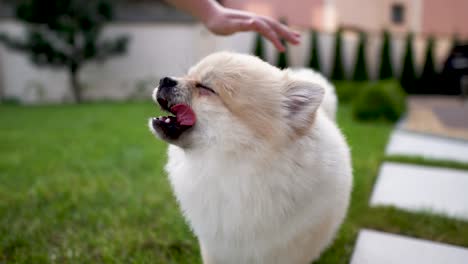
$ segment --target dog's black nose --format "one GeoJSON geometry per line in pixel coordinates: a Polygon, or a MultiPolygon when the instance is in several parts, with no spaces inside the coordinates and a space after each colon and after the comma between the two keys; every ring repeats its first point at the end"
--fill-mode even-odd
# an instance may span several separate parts
{"type": "Polygon", "coordinates": [[[171,88],[177,85],[177,81],[172,79],[169,77],[163,77],[162,79],[161,77],[159,84],[160,88],[171,88]]]}

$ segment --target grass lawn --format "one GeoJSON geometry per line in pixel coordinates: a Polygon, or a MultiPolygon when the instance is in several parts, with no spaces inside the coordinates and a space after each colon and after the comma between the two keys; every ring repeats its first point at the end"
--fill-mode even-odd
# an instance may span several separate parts
{"type": "Polygon", "coordinates": [[[401,155],[392,155],[385,158],[388,161],[390,161],[402,163],[407,163],[419,165],[426,166],[445,167],[448,168],[464,170],[468,170],[468,163],[464,162],[455,161],[447,160],[434,159],[422,157],[413,157],[401,155]]]}
{"type": "MultiPolygon", "coordinates": [[[[164,143],[154,139],[146,127],[147,117],[155,115],[155,107],[150,103],[127,103],[123,104],[97,103],[83,105],[27,107],[13,106],[0,106],[0,263],[48,263],[52,262],[91,263],[200,263],[198,245],[178,210],[177,206],[162,168],[166,159],[164,143]]],[[[359,228],[370,228],[434,240],[468,247],[468,223],[430,214],[414,214],[391,208],[368,208],[368,201],[380,164],[384,159],[384,150],[392,126],[384,123],[360,123],[352,120],[350,108],[345,105],[340,107],[339,122],[352,148],[354,172],[354,189],[349,214],[336,241],[318,262],[323,263],[348,263],[359,228]]]]}

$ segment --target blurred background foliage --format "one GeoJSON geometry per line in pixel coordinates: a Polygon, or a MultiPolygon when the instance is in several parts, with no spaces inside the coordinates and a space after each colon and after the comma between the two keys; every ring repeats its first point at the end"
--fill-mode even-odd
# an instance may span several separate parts
{"type": "Polygon", "coordinates": [[[75,102],[81,102],[82,98],[81,92],[82,88],[77,77],[79,71],[86,62],[94,60],[102,61],[116,55],[123,54],[126,50],[128,42],[128,37],[122,36],[111,38],[105,38],[101,33],[105,24],[113,20],[114,16],[113,1],[107,0],[91,0],[87,1],[75,0],[9,0],[14,7],[16,18],[27,25],[25,34],[21,36],[14,36],[4,33],[0,33],[0,39],[7,47],[27,54],[34,63],[40,66],[46,66],[64,68],[68,71],[70,78],[70,85],[75,102]]]}

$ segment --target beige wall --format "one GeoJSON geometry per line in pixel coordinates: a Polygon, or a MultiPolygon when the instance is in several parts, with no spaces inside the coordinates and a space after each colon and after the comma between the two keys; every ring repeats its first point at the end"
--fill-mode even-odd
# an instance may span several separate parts
{"type": "Polygon", "coordinates": [[[422,32],[429,34],[452,35],[456,32],[461,36],[468,39],[468,0],[424,0],[422,23],[422,32]]]}
{"type": "Polygon", "coordinates": [[[231,7],[247,10],[277,18],[285,17],[289,23],[294,26],[310,28],[317,28],[324,31],[334,31],[339,26],[359,29],[376,32],[388,29],[393,32],[400,33],[411,31],[417,33],[445,35],[452,35],[456,32],[463,36],[468,38],[468,0],[287,0],[224,0],[224,4],[231,7]],[[405,8],[405,22],[401,25],[396,25],[391,20],[391,6],[396,3],[403,4],[405,8]]]}
{"type": "Polygon", "coordinates": [[[374,32],[379,32],[384,29],[388,29],[393,32],[404,32],[411,31],[416,32],[420,29],[421,14],[420,10],[421,0],[401,0],[397,1],[387,0],[336,0],[337,16],[338,24],[342,26],[347,27],[374,32]],[[391,21],[391,8],[394,3],[399,3],[405,6],[404,23],[397,25],[391,21]]]}
{"type": "Polygon", "coordinates": [[[409,29],[416,31],[420,26],[421,17],[420,10],[421,0],[399,0],[398,3],[404,4],[406,8],[405,21],[404,25],[400,26],[394,25],[391,21],[391,5],[397,1],[390,0],[291,0],[287,1],[281,0],[226,0],[222,2],[227,6],[250,11],[278,18],[287,18],[288,23],[294,26],[305,27],[312,27],[327,31],[334,31],[338,26],[355,27],[361,29],[373,31],[380,31],[384,28],[389,28],[393,31],[403,31],[409,29]]]}
{"type": "Polygon", "coordinates": [[[286,1],[282,0],[224,0],[223,3],[226,6],[246,10],[264,15],[270,16],[276,18],[276,19],[285,18],[288,24],[298,27],[307,27],[322,28],[324,19],[323,15],[325,6],[324,5],[325,0],[290,0],[286,1]]]}
{"type": "Polygon", "coordinates": [[[379,31],[386,28],[394,32],[401,33],[411,31],[417,33],[432,34],[442,36],[452,35],[456,32],[462,36],[468,37],[468,0],[362,0],[336,0],[337,16],[338,24],[350,27],[354,27],[370,31],[379,31]],[[404,5],[405,9],[405,20],[403,25],[395,25],[391,20],[391,6],[395,3],[399,3],[404,5]]]}

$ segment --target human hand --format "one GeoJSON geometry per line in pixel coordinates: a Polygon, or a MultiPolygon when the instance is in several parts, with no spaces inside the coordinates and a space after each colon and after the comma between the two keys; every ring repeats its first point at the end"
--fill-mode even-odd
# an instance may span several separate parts
{"type": "Polygon", "coordinates": [[[244,31],[256,31],[271,41],[276,48],[281,52],[285,51],[285,47],[281,42],[281,38],[295,45],[300,44],[300,33],[293,31],[286,26],[271,18],[248,12],[236,10],[220,6],[215,9],[209,14],[205,15],[203,21],[206,27],[212,32],[219,35],[230,35],[237,32],[244,31]]]}

